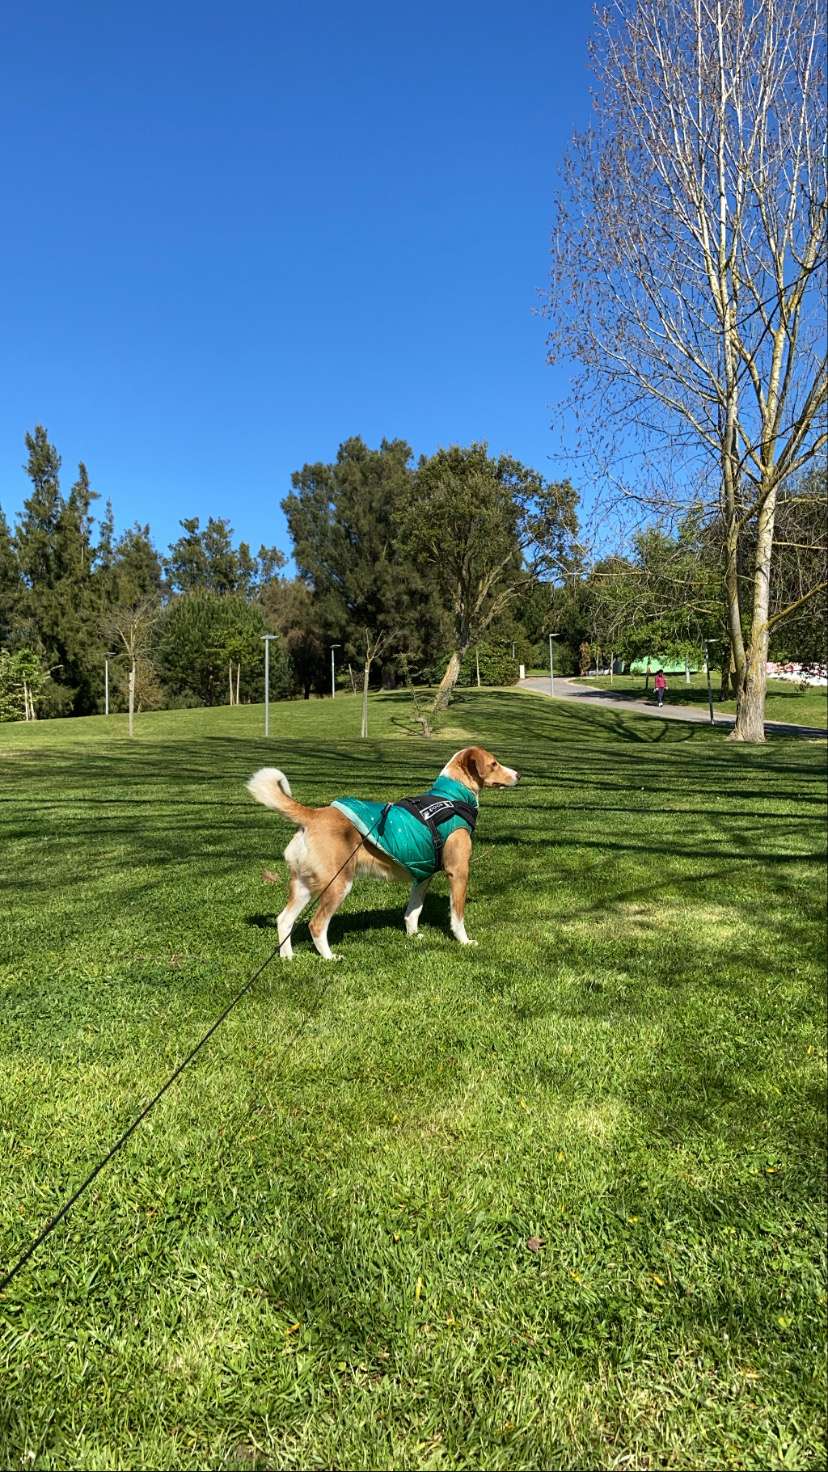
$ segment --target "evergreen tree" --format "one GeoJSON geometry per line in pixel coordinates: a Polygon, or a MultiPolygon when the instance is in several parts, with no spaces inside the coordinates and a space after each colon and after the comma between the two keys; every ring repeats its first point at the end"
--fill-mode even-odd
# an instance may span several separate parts
{"type": "MultiPolygon", "coordinates": [[[[157,646],[157,666],[168,688],[174,695],[187,696],[203,705],[218,705],[228,701],[231,677],[235,696],[236,680],[241,700],[262,700],[264,656],[262,636],[267,630],[261,608],[238,595],[199,591],[175,599],[164,612],[158,629],[157,646]]],[[[274,699],[289,694],[290,676],[287,658],[277,644],[271,647],[271,693],[274,699]]]]}
{"type": "Polygon", "coordinates": [[[106,499],[104,516],[100,519],[98,529],[98,541],[95,558],[96,575],[100,578],[101,574],[106,574],[111,567],[114,555],[115,530],[113,509],[111,499],[106,499]]]}
{"type": "Polygon", "coordinates": [[[577,561],[577,494],[567,481],[555,485],[509,456],[490,457],[485,443],[466,447],[453,446],[419,462],[415,495],[400,506],[398,545],[402,557],[429,570],[432,580],[443,590],[451,620],[451,651],[435,704],[435,710],[448,703],[467,651],[482,640],[516,599],[538,577],[557,578],[570,574],[577,561]]]}
{"type": "Polygon", "coordinates": [[[23,588],[13,541],[5,515],[0,506],[0,647],[8,645],[12,639],[17,619],[23,588]]]}
{"type": "Polygon", "coordinates": [[[15,532],[14,543],[23,586],[18,613],[18,631],[20,639],[43,657],[46,668],[60,679],[53,683],[53,697],[49,713],[53,714],[72,705],[72,691],[63,685],[65,649],[61,638],[62,602],[58,587],[63,571],[60,558],[61,524],[64,507],[59,481],[61,460],[44,427],[38,424],[33,434],[25,434],[28,456],[25,468],[32,483],[32,491],[25,501],[15,532]]]}
{"type": "Polygon", "coordinates": [[[153,544],[149,525],[136,522],[118,538],[111,556],[108,578],[111,591],[109,596],[113,602],[128,604],[148,599],[160,600],[163,591],[161,558],[153,544]]]}
{"type": "Polygon", "coordinates": [[[53,632],[62,653],[62,683],[73,689],[73,709],[76,714],[86,714],[95,710],[97,693],[101,680],[102,653],[97,589],[94,577],[95,547],[93,541],[94,520],[91,513],[91,506],[97,495],[91,488],[86,467],[82,462],[78,469],[78,476],[61,508],[56,537],[56,562],[55,607],[58,621],[53,632]]]}
{"type": "Polygon", "coordinates": [[[91,505],[99,497],[91,488],[86,466],[82,461],[78,468],[78,477],[62,507],[59,522],[58,554],[60,561],[60,575],[78,582],[90,576],[94,555],[92,538],[94,519],[91,514],[91,505]]]}
{"type": "Polygon", "coordinates": [[[277,548],[261,546],[257,556],[252,556],[248,543],[241,543],[237,550],[233,543],[233,529],[228,519],[210,517],[205,528],[201,530],[199,517],[185,519],[180,522],[185,534],[170,546],[166,567],[170,586],[174,591],[186,594],[201,590],[218,594],[242,594],[251,596],[285,564],[284,556],[277,548]]]}
{"type": "Polygon", "coordinates": [[[410,500],[412,487],[411,448],[402,440],[383,440],[378,450],[369,449],[359,436],[343,441],[334,464],[309,464],[292,476],[293,491],[282,503],[294,545],[295,562],[313,595],[317,634],[323,643],[341,642],[347,656],[364,664],[367,634],[372,647],[381,636],[383,649],[374,662],[382,669],[385,684],[393,680],[403,654],[419,666],[439,642],[442,613],[437,579],[423,577],[416,561],[396,552],[396,527],[403,505],[410,500]]]}
{"type": "Polygon", "coordinates": [[[289,658],[293,682],[307,700],[313,690],[329,692],[330,686],[330,669],[328,652],[319,628],[319,621],[315,611],[313,595],[306,582],[301,579],[286,579],[272,578],[262,590],[261,603],[268,627],[282,636],[282,645],[289,658]]]}
{"type": "Polygon", "coordinates": [[[58,578],[57,555],[58,530],[63,506],[59,479],[61,463],[60,456],[49,441],[45,427],[37,425],[33,434],[26,433],[25,439],[28,455],[25,470],[32,483],[32,492],[26,500],[16,531],[15,540],[19,567],[28,590],[53,587],[58,578]]]}
{"type": "Polygon", "coordinates": [[[166,572],[172,591],[185,594],[207,587],[208,562],[198,517],[181,519],[180,524],[185,534],[169,547],[169,556],[166,560],[166,572]]]}

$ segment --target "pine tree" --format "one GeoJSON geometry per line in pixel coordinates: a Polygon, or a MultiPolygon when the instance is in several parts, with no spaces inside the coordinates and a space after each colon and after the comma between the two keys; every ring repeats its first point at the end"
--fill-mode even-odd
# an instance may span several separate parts
{"type": "Polygon", "coordinates": [[[63,661],[62,681],[74,689],[73,708],[76,714],[87,714],[95,709],[101,681],[102,645],[96,583],[94,577],[95,546],[93,540],[94,520],[90,510],[97,495],[91,488],[86,467],[82,462],[78,468],[78,476],[63,504],[57,531],[56,558],[58,576],[55,591],[59,622],[55,633],[62,649],[63,661]]]}
{"type": "Polygon", "coordinates": [[[237,593],[242,588],[242,573],[239,556],[232,543],[232,529],[228,520],[210,517],[201,538],[206,566],[206,577],[205,586],[211,591],[221,594],[237,593]]]}
{"type": "MultiPolygon", "coordinates": [[[[222,704],[228,697],[228,675],[235,693],[237,681],[241,699],[261,699],[264,656],[262,636],[267,630],[261,607],[238,595],[200,591],[175,599],[164,612],[159,625],[156,643],[158,666],[170,690],[205,705],[222,704]]],[[[280,643],[271,647],[271,698],[280,698],[289,694],[290,674],[287,656],[280,643]]]]}
{"type": "Polygon", "coordinates": [[[150,598],[159,602],[163,591],[161,559],[152,541],[149,525],[135,522],[133,526],[125,531],[116,543],[110,569],[111,601],[123,604],[130,604],[150,598]]]}
{"type": "MultiPolygon", "coordinates": [[[[58,550],[61,516],[64,508],[59,479],[61,460],[44,427],[38,424],[33,434],[26,434],[25,441],[28,453],[25,469],[32,483],[32,492],[25,501],[14,536],[14,543],[23,586],[17,620],[20,638],[44,659],[45,667],[60,678],[63,673],[64,651],[60,637],[61,610],[56,588],[61,572],[58,550]]],[[[71,705],[71,694],[54,681],[51,713],[71,705]]]]}
{"type": "Polygon", "coordinates": [[[16,621],[20,605],[23,588],[13,541],[5,515],[0,506],[0,647],[8,645],[13,636],[16,621]]]}
{"type": "Polygon", "coordinates": [[[166,563],[166,572],[172,590],[186,594],[208,586],[208,561],[203,542],[203,535],[200,531],[200,519],[195,517],[180,520],[184,535],[171,545],[166,563]]]}
{"type": "Polygon", "coordinates": [[[170,546],[166,569],[171,590],[188,595],[196,591],[215,593],[221,595],[242,594],[249,597],[260,591],[285,563],[285,556],[278,548],[261,546],[257,555],[253,556],[247,543],[242,542],[237,550],[233,544],[233,529],[228,519],[210,517],[205,528],[200,530],[200,518],[186,518],[180,522],[185,534],[170,546]]]}
{"type": "Polygon", "coordinates": [[[98,535],[98,542],[95,554],[95,567],[97,575],[106,574],[112,566],[114,554],[114,546],[115,530],[113,509],[111,499],[106,499],[104,516],[99,520],[98,535]]]}
{"type": "Polygon", "coordinates": [[[381,637],[378,654],[370,660],[382,669],[384,683],[391,683],[403,654],[418,668],[439,641],[441,618],[438,578],[424,579],[416,560],[396,554],[396,529],[403,507],[411,500],[411,449],[403,440],[383,440],[378,450],[370,449],[360,437],[352,437],[341,444],[334,464],[312,463],[292,475],[293,492],[281,502],[294,544],[295,559],[301,575],[313,593],[316,626],[323,643],[338,642],[344,646],[346,657],[366,666],[366,630],[371,649],[381,637]]]}
{"type": "Polygon", "coordinates": [[[78,715],[95,710],[102,687],[103,653],[101,626],[103,601],[97,572],[92,505],[97,498],[83,463],[66,499],[60,492],[61,459],[42,425],[31,434],[25,435],[28,454],[26,467],[33,489],[26,501],[13,539],[23,585],[17,616],[19,638],[41,654],[53,677],[45,695],[47,714],[62,713],[70,707],[78,715]]]}
{"type": "Polygon", "coordinates": [[[50,444],[45,427],[37,425],[33,435],[26,434],[25,439],[28,455],[25,470],[32,482],[33,491],[25,501],[15,538],[19,567],[28,589],[32,591],[38,587],[52,588],[59,574],[56,563],[57,533],[63,507],[59,478],[61,459],[55,448],[50,444]]]}

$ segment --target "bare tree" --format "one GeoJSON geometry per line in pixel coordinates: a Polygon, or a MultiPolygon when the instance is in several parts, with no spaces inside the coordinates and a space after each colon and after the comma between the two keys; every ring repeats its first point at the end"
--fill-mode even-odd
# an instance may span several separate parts
{"type": "MultiPolygon", "coordinates": [[[[581,364],[573,398],[594,443],[615,467],[634,452],[667,452],[675,485],[696,496],[702,470],[711,518],[720,517],[728,630],[737,685],[736,739],[762,741],[768,643],[773,621],[791,610],[769,611],[777,497],[826,442],[825,265],[826,255],[825,24],[822,0],[637,0],[619,0],[599,16],[592,56],[598,84],[593,128],[573,141],[554,234],[549,357],[572,356],[581,364]],[[738,575],[740,550],[748,533],[752,543],[751,589],[745,598],[738,575]]],[[[617,472],[624,494],[666,508],[664,492],[643,490],[628,473],[617,472]]],[[[800,596],[812,599],[825,585],[824,576],[800,596]]]]}
{"type": "Polygon", "coordinates": [[[370,674],[372,663],[381,655],[391,642],[392,636],[390,631],[371,632],[367,627],[364,631],[365,651],[363,669],[363,685],[361,737],[366,739],[368,735],[368,697],[370,674]]]}
{"type": "Polygon", "coordinates": [[[129,603],[117,605],[110,612],[104,632],[108,642],[114,641],[120,643],[128,662],[128,727],[130,739],[134,736],[134,719],[136,695],[136,673],[140,662],[149,662],[150,636],[159,612],[157,600],[153,598],[145,598],[129,603]]]}

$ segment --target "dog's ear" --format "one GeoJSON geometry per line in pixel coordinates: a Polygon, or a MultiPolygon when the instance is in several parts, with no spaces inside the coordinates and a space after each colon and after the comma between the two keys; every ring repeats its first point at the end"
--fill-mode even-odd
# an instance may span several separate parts
{"type": "Polygon", "coordinates": [[[460,758],[461,764],[469,776],[481,788],[484,782],[486,753],[479,747],[470,747],[465,750],[460,758]]]}

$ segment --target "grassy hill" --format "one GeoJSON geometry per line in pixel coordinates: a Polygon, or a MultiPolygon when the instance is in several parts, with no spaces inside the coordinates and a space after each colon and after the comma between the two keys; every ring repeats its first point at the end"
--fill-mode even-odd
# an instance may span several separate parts
{"type": "Polygon", "coordinates": [[[423,789],[457,746],[479,739],[524,774],[520,788],[483,797],[466,922],[478,948],[461,950],[448,935],[445,881],[435,882],[414,944],[402,932],[403,889],[362,883],[330,926],[342,963],[326,967],[298,924],[293,964],[275,962],[0,1299],[0,1465],[34,1467],[816,1467],[824,1465],[824,743],[774,740],[762,749],[734,747],[706,728],[548,702],[522,692],[470,692],[451,707],[452,729],[431,743],[405,735],[405,699],[372,698],[372,739],[359,742],[357,699],[276,705],[265,743],[261,707],[142,715],[132,744],[119,717],[0,727],[0,1115],[5,1168],[0,1177],[0,1263],[8,1265],[269,953],[284,889],[261,884],[293,831],[246,796],[245,778],[265,762],[282,766],[301,800],[322,803],[347,792],[385,798],[423,789]]]}

